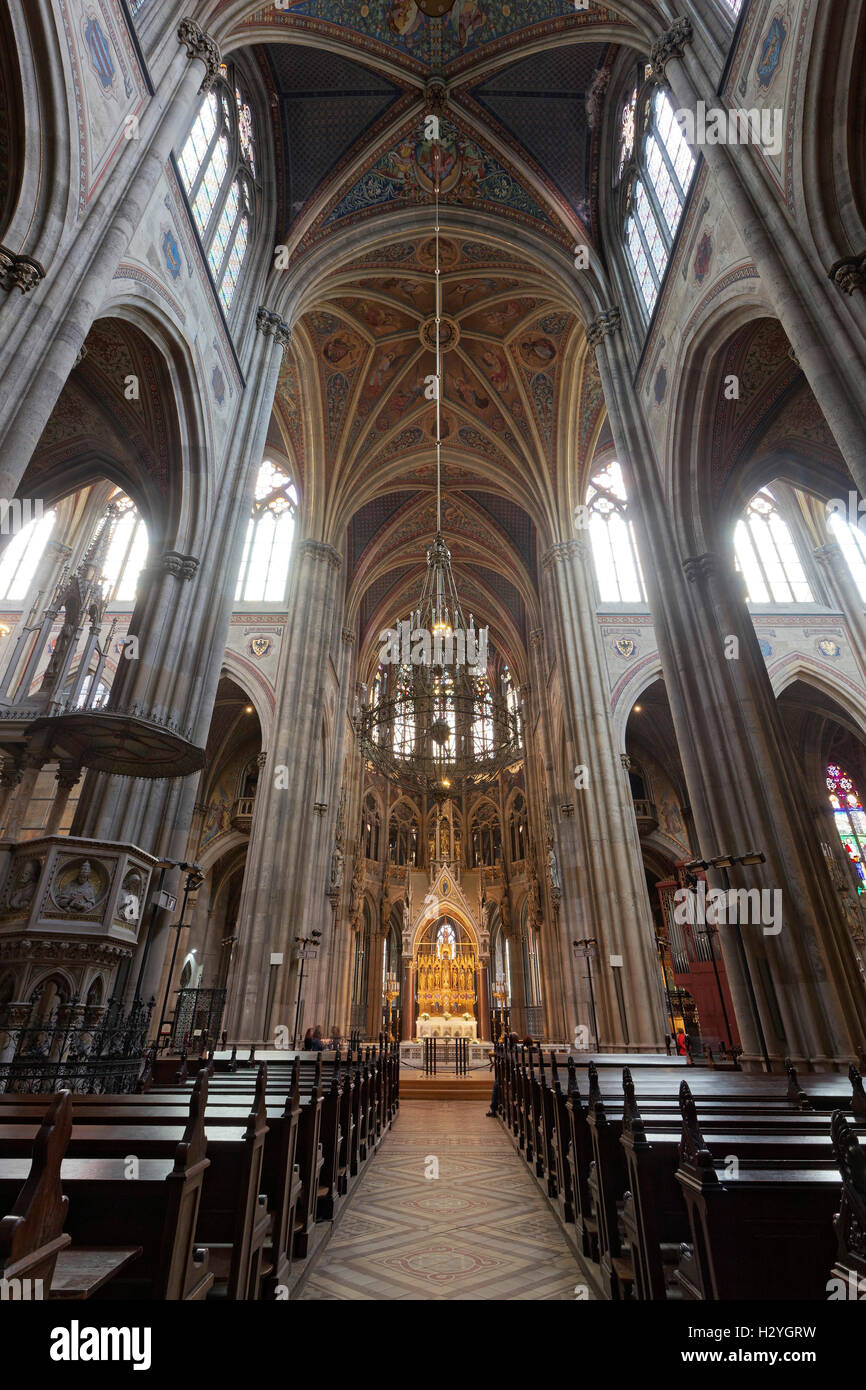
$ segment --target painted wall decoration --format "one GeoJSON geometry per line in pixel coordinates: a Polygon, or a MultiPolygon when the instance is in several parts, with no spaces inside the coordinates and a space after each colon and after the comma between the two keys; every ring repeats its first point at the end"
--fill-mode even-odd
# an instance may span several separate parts
{"type": "Polygon", "coordinates": [[[712,238],[709,231],[705,231],[699,243],[693,267],[695,279],[698,285],[702,285],[709,271],[714,249],[712,238]]]}
{"type": "Polygon", "coordinates": [[[350,29],[359,47],[375,52],[384,48],[412,63],[439,68],[491,44],[512,44],[526,38],[526,29],[543,24],[545,33],[589,24],[592,16],[575,5],[575,0],[455,0],[452,8],[443,18],[427,18],[413,0],[354,0],[350,6],[343,0],[283,0],[280,10],[274,9],[271,20],[275,27],[308,28],[321,32],[350,29]]]}
{"type": "Polygon", "coordinates": [[[57,9],[68,51],[78,128],[79,217],[92,200],[126,137],[128,120],[139,115],[148,97],[147,88],[129,32],[116,6],[109,0],[57,0],[57,9]]]}
{"type": "MultiPolygon", "coordinates": [[[[552,230],[554,225],[549,215],[504,165],[466,133],[444,119],[441,126],[442,173],[442,202],[506,212],[552,230]]],[[[406,132],[397,144],[377,159],[314,228],[333,226],[338,221],[398,203],[429,203],[433,188],[432,143],[424,139],[420,127],[406,132]]],[[[442,268],[449,270],[443,255],[442,268]]]]}
{"type": "Polygon", "coordinates": [[[765,91],[769,89],[780,65],[782,54],[788,35],[788,30],[784,15],[780,13],[774,17],[764,38],[756,70],[759,86],[765,91]]]}

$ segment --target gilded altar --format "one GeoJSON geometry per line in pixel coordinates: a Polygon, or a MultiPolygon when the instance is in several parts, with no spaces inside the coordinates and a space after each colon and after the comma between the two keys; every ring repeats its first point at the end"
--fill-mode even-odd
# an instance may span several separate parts
{"type": "Polygon", "coordinates": [[[415,960],[417,988],[416,996],[418,1016],[426,1014],[439,1017],[451,1016],[458,1018],[466,1013],[475,1018],[477,960],[473,950],[457,948],[456,954],[450,943],[445,942],[432,950],[421,948],[415,960]]]}

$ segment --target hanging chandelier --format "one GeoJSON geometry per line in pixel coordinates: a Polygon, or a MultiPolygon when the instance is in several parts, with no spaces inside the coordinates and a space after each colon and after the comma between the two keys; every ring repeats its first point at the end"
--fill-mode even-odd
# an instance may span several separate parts
{"type": "Polygon", "coordinates": [[[494,689],[489,673],[494,668],[486,629],[476,629],[472,613],[467,625],[453,573],[451,554],[442,532],[441,400],[442,396],[442,301],[439,244],[440,157],[434,143],[435,277],[436,533],[426,552],[426,570],[418,603],[411,614],[381,635],[386,639],[370,700],[359,708],[356,724],[361,749],[371,767],[411,790],[441,801],[494,782],[503,771],[520,763],[522,752],[519,719],[510,688],[494,689]]]}

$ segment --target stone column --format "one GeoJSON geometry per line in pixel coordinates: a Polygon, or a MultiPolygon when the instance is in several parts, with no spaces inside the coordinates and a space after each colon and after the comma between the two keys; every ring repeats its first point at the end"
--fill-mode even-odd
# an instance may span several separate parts
{"type": "MultiPolygon", "coordinates": [[[[546,920],[540,936],[543,1006],[548,1033],[551,1038],[569,1038],[575,1022],[581,1018],[570,955],[570,943],[577,899],[568,893],[556,912],[548,887],[546,920]]],[[[548,773],[548,792],[553,795],[552,774],[554,765],[547,699],[540,700],[537,733],[534,718],[535,706],[531,699],[532,687],[545,692],[548,678],[545,656],[545,636],[542,628],[530,632],[532,671],[532,686],[523,686],[520,691],[527,755],[525,764],[527,787],[536,805],[543,806],[544,792],[534,752],[537,743],[541,748],[543,764],[548,773]]],[[[569,880],[576,881],[579,860],[572,821],[559,827],[557,847],[562,877],[567,863],[569,880]]],[[[542,823],[543,817],[539,813],[538,822],[542,823]]]]}
{"type": "Polygon", "coordinates": [[[9,762],[5,766],[0,774],[0,826],[2,826],[6,811],[12,798],[12,794],[21,781],[22,774],[21,767],[16,763],[9,762]]]}
{"type": "Polygon", "coordinates": [[[477,1008],[477,1017],[478,1021],[477,1034],[479,1040],[487,1040],[487,1036],[491,1026],[490,1015],[489,956],[480,957],[478,967],[477,1008]]]}
{"type": "Polygon", "coordinates": [[[81,779],[81,768],[77,766],[69,766],[62,763],[55,775],[57,786],[48,819],[43,834],[52,835],[59,833],[61,821],[72,791],[81,779]]]}
{"type": "MultiPolygon", "coordinates": [[[[761,282],[862,495],[866,495],[866,399],[863,392],[864,344],[862,321],[856,321],[851,302],[816,263],[810,247],[805,247],[770,186],[760,161],[747,146],[709,143],[700,147],[716,183],[760,275],[761,282]]],[[[692,26],[689,18],[678,18],[651,49],[652,65],[670,83],[678,108],[695,112],[700,99],[709,111],[720,106],[715,84],[705,71],[692,44],[692,26]]]]}
{"type": "Polygon", "coordinates": [[[141,142],[127,141],[123,154],[138,160],[131,174],[126,160],[111,177],[101,197],[106,200],[115,189],[115,209],[95,244],[89,244],[97,234],[88,221],[64,258],[52,267],[48,284],[36,292],[33,312],[22,314],[18,295],[0,304],[0,338],[7,348],[0,398],[7,404],[0,412],[3,465],[0,469],[0,498],[13,496],[93,322],[99,314],[114,273],[142,219],[171,152],[195,114],[197,97],[214,82],[220,61],[219,47],[189,18],[179,26],[178,39],[182,47],[144,113],[141,142]],[[156,122],[145,145],[149,121],[156,122]]]}
{"type": "Polygon", "coordinates": [[[22,760],[20,777],[14,801],[13,801],[4,833],[4,838],[17,841],[22,830],[30,803],[43,763],[43,759],[25,754],[22,760]]]}
{"type": "Polygon", "coordinates": [[[600,942],[596,1004],[601,1048],[659,1051],[664,1030],[659,976],[655,958],[652,919],[628,781],[620,761],[611,718],[607,675],[589,572],[590,552],[584,541],[574,540],[553,546],[543,558],[548,603],[558,656],[566,734],[576,764],[574,800],[580,862],[569,866],[569,882],[563,874],[563,902],[570,900],[577,919],[592,925],[591,933],[575,930],[575,936],[593,935],[600,942]],[[621,973],[625,1018],[620,1007],[611,958],[622,957],[621,973]]]}
{"type": "Polygon", "coordinates": [[[399,1003],[402,1023],[402,1041],[409,1041],[414,1039],[416,1031],[416,1012],[413,956],[402,954],[402,989],[399,1003]]]}
{"type": "MultiPolygon", "coordinates": [[[[342,556],[328,545],[311,540],[300,543],[293,575],[292,604],[284,640],[269,776],[258,786],[257,801],[262,803],[248,852],[245,880],[238,917],[239,940],[227,1013],[229,1034],[239,1040],[257,1040],[271,1035],[270,1021],[263,1018],[263,983],[269,951],[280,950],[292,958],[294,937],[308,935],[308,922],[298,915],[298,906],[308,899],[312,839],[318,823],[313,808],[316,763],[321,729],[325,676],[337,608],[342,556]]],[[[294,969],[284,972],[274,1010],[274,1022],[292,1024],[296,973],[294,969]]]]}
{"type": "MultiPolygon", "coordinates": [[[[771,1061],[780,1063],[785,1056],[820,1064],[850,1057],[866,1026],[866,1004],[855,987],[857,967],[806,808],[809,802],[780,716],[740,581],[731,566],[712,555],[681,557],[674,537],[675,524],[657,472],[652,439],[632,385],[617,309],[602,314],[589,328],[590,342],[596,347],[603,388],[620,462],[624,468],[672,714],[702,858],[763,851],[767,864],[730,871],[731,887],[783,893],[783,929],[776,935],[765,935],[761,925],[742,927],[747,975],[733,928],[723,925],[719,933],[741,1038],[752,1064],[761,1054],[749,987],[750,978],[771,1061]]],[[[728,887],[718,871],[710,870],[712,886],[728,887]]]]}
{"type": "Polygon", "coordinates": [[[376,1039],[383,1028],[383,1004],[382,975],[385,944],[385,934],[379,930],[372,930],[371,935],[371,947],[368,978],[368,1005],[367,1012],[369,1037],[376,1039]]]}

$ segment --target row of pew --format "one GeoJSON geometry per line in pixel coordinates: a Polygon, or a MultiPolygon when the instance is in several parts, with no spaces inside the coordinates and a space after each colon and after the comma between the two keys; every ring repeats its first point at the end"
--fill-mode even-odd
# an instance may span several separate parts
{"type": "Polygon", "coordinates": [[[666,1057],[600,1055],[585,1059],[529,1047],[498,1045],[494,1057],[499,1114],[556,1211],[599,1296],[625,1300],[827,1300],[830,1289],[866,1289],[866,1153],[859,1143],[866,1127],[866,1097],[860,1072],[852,1065],[847,1079],[837,1074],[810,1074],[805,1090],[789,1062],[786,1078],[683,1066],[666,1057]]]}
{"type": "Polygon", "coordinates": [[[379,1145],[399,1106],[399,1052],[392,1046],[345,1053],[268,1051],[239,1059],[235,1049],[190,1062],[164,1059],[149,1067],[137,1094],[73,1096],[63,1090],[47,1103],[44,1095],[0,1094],[0,1213],[0,1270],[6,1297],[174,1300],[287,1298],[318,1240],[379,1145]]]}

